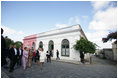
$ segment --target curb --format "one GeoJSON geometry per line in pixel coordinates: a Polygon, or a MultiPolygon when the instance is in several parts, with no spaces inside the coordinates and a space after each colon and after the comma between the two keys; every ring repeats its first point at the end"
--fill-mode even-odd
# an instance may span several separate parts
{"type": "MultiPolygon", "coordinates": [[[[79,65],[84,64],[78,61],[71,61],[65,60],[61,60],[51,59],[54,61],[61,62],[65,62],[66,63],[79,65]]],[[[85,65],[90,65],[90,63],[88,62],[86,62],[85,65]]]]}

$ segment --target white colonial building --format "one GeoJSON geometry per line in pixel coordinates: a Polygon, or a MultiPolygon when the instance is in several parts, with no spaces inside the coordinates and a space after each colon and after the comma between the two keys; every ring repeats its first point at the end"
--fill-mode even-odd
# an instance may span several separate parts
{"type": "Polygon", "coordinates": [[[79,51],[76,51],[73,47],[74,44],[76,44],[76,41],[81,39],[79,38],[81,37],[86,38],[86,37],[83,31],[82,30],[81,26],[78,24],[79,25],[75,25],[71,26],[58,29],[49,31],[47,32],[45,32],[33,35],[25,37],[24,40],[24,46],[29,46],[34,48],[34,50],[37,50],[40,46],[40,48],[42,47],[44,48],[44,52],[48,51],[46,50],[51,50],[53,53],[53,58],[56,58],[56,53],[57,49],[59,51],[59,55],[60,59],[74,60],[79,61],[80,61],[80,56],[79,51]]]}

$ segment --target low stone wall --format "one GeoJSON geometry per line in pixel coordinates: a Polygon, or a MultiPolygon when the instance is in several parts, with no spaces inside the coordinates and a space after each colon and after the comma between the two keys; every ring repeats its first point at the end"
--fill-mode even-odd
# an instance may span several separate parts
{"type": "Polygon", "coordinates": [[[103,50],[101,49],[96,49],[95,54],[95,56],[99,57],[100,55],[104,56],[102,54],[103,50]]]}
{"type": "Polygon", "coordinates": [[[97,49],[95,53],[95,55],[101,58],[105,58],[110,60],[117,61],[117,47],[116,46],[112,46],[112,48],[101,49],[97,49]]]}
{"type": "Polygon", "coordinates": [[[113,54],[112,49],[103,49],[104,57],[107,59],[113,60],[113,54]]]}
{"type": "Polygon", "coordinates": [[[88,53],[86,53],[84,59],[86,60],[90,60],[90,54],[88,53]]]}
{"type": "Polygon", "coordinates": [[[117,44],[112,43],[113,56],[113,60],[116,61],[117,61],[117,44]]]}

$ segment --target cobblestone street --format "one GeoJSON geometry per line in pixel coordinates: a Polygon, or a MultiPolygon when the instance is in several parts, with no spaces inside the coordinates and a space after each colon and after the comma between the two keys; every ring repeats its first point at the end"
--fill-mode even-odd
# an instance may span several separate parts
{"type": "Polygon", "coordinates": [[[10,77],[17,78],[116,78],[117,76],[117,65],[112,63],[109,63],[108,60],[105,60],[94,57],[93,60],[93,64],[74,64],[62,62],[52,61],[52,63],[46,63],[45,62],[44,67],[42,71],[40,70],[40,66],[34,63],[33,63],[31,68],[27,68],[25,71],[21,68],[23,67],[16,67],[14,71],[15,72],[9,73],[7,69],[4,69],[2,68],[5,73],[10,77]]]}

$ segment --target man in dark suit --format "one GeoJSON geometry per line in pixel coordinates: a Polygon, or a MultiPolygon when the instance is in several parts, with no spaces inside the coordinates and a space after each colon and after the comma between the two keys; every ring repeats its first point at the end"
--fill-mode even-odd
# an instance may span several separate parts
{"type": "Polygon", "coordinates": [[[1,66],[3,66],[7,64],[6,58],[7,56],[6,46],[6,42],[3,36],[2,37],[3,31],[2,27],[1,29],[1,66]]]}
{"type": "Polygon", "coordinates": [[[47,60],[47,64],[49,62],[49,58],[51,57],[49,57],[50,55],[48,51],[46,52],[47,60]]]}
{"type": "Polygon", "coordinates": [[[19,58],[17,62],[18,63],[16,64],[21,66],[22,65],[22,61],[23,51],[21,47],[19,47],[18,51],[19,57],[18,55],[19,58]]]}
{"type": "Polygon", "coordinates": [[[49,51],[48,54],[48,58],[50,63],[51,63],[52,51],[49,51]]]}
{"type": "Polygon", "coordinates": [[[56,60],[59,59],[60,60],[59,56],[59,52],[58,49],[56,53],[57,57],[56,60]]]}
{"type": "Polygon", "coordinates": [[[10,43],[8,50],[8,57],[10,60],[10,52],[13,47],[12,43],[11,45],[10,43]]]}
{"type": "Polygon", "coordinates": [[[13,47],[12,43],[11,45],[10,43],[8,50],[8,67],[10,67],[10,52],[13,47]]]}
{"type": "Polygon", "coordinates": [[[84,52],[80,52],[80,55],[81,61],[84,65],[84,52]]]}
{"type": "Polygon", "coordinates": [[[13,72],[14,68],[14,67],[16,63],[19,58],[18,48],[17,50],[16,45],[14,45],[14,47],[10,49],[10,68],[9,72],[13,72]]]}

